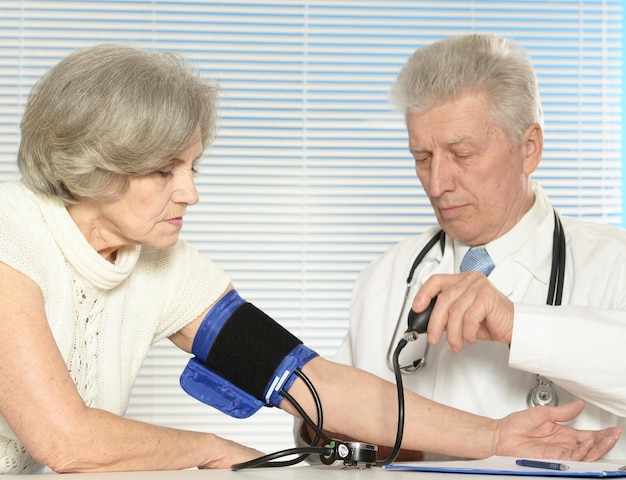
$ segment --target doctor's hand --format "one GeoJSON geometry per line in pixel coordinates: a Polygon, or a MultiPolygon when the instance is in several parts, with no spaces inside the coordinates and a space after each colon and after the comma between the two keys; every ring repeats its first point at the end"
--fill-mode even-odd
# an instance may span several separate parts
{"type": "Polygon", "coordinates": [[[505,456],[525,456],[537,458],[547,458],[580,461],[594,461],[599,459],[613,448],[621,436],[622,429],[618,427],[612,427],[602,430],[579,430],[559,424],[573,419],[584,409],[584,401],[579,400],[574,402],[554,407],[539,406],[511,414],[499,421],[496,438],[495,454],[505,456]]]}
{"type": "Polygon", "coordinates": [[[462,351],[465,342],[472,345],[478,340],[487,340],[510,344],[514,318],[514,305],[507,297],[500,293],[481,272],[467,272],[458,274],[437,274],[430,277],[416,294],[412,307],[415,312],[421,312],[428,306],[432,298],[438,297],[429,321],[427,333],[430,345],[440,343],[444,332],[447,332],[447,340],[454,352],[462,351]]]}

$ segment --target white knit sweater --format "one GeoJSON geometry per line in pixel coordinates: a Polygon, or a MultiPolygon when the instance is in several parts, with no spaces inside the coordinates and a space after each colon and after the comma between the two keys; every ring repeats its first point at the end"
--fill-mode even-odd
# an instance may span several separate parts
{"type": "MultiPolygon", "coordinates": [[[[180,329],[199,315],[223,293],[231,280],[225,272],[182,240],[172,248],[161,250],[144,247],[133,247],[118,251],[115,265],[106,261],[89,245],[61,203],[31,193],[21,182],[0,183],[0,260],[33,280],[43,291],[47,318],[60,351],[79,392],[87,405],[122,415],[126,410],[132,385],[150,346],[180,329]]],[[[0,474],[33,472],[41,469],[0,416],[0,474]]],[[[42,396],[55,394],[41,391],[42,396]]]]}

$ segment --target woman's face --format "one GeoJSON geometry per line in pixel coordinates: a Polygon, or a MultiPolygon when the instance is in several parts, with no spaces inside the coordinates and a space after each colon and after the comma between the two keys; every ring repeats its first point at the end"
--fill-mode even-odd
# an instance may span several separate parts
{"type": "Polygon", "coordinates": [[[198,202],[198,194],[195,183],[196,164],[203,153],[201,139],[197,137],[167,165],[157,171],[131,178],[129,187],[121,197],[109,200],[90,200],[68,207],[70,214],[92,246],[105,258],[110,259],[118,248],[127,245],[145,245],[160,249],[167,248],[175,244],[178,240],[187,207],[198,202]]]}

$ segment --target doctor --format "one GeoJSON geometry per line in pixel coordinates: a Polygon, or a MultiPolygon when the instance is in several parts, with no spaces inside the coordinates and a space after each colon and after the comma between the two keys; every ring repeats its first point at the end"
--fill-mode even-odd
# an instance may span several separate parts
{"type": "MultiPolygon", "coordinates": [[[[474,34],[444,39],[416,51],[403,68],[391,90],[393,103],[405,112],[409,150],[415,161],[416,173],[432,205],[439,224],[419,236],[406,239],[363,270],[354,286],[349,330],[334,359],[393,381],[389,358],[407,324],[408,310],[422,311],[437,297],[427,333],[403,351],[404,387],[433,400],[481,415],[502,416],[530,405],[553,405],[581,398],[587,402],[583,412],[571,424],[579,428],[601,428],[611,425],[626,426],[626,355],[622,352],[626,337],[626,234],[622,229],[560,217],[539,185],[530,180],[541,159],[543,146],[542,115],[535,73],[525,52],[508,41],[489,35],[474,34]],[[487,253],[493,263],[483,273],[476,271],[461,273],[467,261],[462,260],[471,248],[471,255],[487,253]]],[[[605,458],[626,458],[625,438],[605,458]]]]}

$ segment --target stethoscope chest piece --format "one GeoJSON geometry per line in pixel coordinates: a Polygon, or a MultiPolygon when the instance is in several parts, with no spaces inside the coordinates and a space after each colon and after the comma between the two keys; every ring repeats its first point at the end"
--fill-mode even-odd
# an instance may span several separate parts
{"type": "Polygon", "coordinates": [[[551,381],[537,374],[537,386],[530,390],[527,397],[527,403],[529,407],[542,406],[557,406],[559,402],[558,400],[558,396],[553,386],[551,381]]]}

